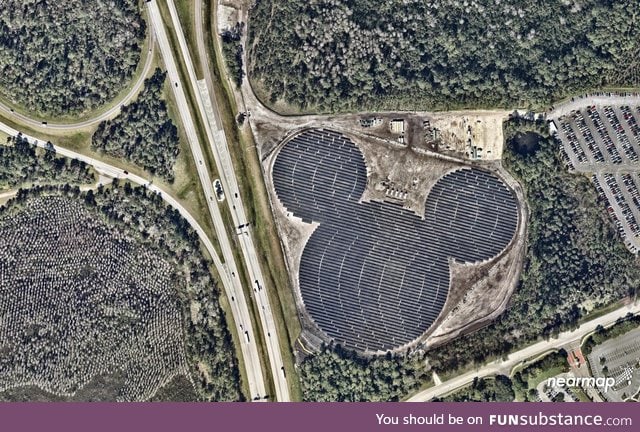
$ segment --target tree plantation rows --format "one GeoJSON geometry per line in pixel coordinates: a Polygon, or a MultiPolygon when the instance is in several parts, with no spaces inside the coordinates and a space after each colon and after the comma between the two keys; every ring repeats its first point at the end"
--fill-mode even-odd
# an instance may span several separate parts
{"type": "Polygon", "coordinates": [[[174,268],[152,251],[144,249],[128,238],[124,232],[111,228],[84,207],[81,201],[58,196],[26,199],[23,206],[12,206],[3,212],[0,222],[0,344],[4,348],[0,357],[0,390],[21,385],[34,384],[54,394],[70,395],[97,375],[122,371],[125,377],[113,399],[129,401],[147,399],[166,380],[177,374],[187,373],[185,350],[182,336],[181,315],[175,293],[174,268]]]}
{"type": "Polygon", "coordinates": [[[141,46],[145,33],[145,23],[141,17],[137,0],[92,1],[88,0],[0,0],[0,96],[42,116],[78,113],[97,107],[114,98],[131,78],[141,58],[141,46]]]}
{"type": "Polygon", "coordinates": [[[63,157],[57,157],[52,145],[48,150],[37,149],[35,145],[30,144],[28,140],[19,135],[15,137],[10,137],[6,145],[0,145],[0,191],[14,188],[20,185],[30,183],[57,183],[88,184],[93,183],[96,179],[92,169],[83,162],[75,159],[71,160],[63,157]]]}
{"type": "Polygon", "coordinates": [[[197,390],[198,398],[202,400],[219,401],[237,400],[241,398],[239,387],[240,379],[232,341],[219,301],[220,292],[216,283],[211,277],[210,262],[203,257],[198,236],[178,211],[167,205],[161,197],[143,187],[132,187],[127,183],[119,187],[116,181],[116,188],[99,188],[95,197],[96,205],[112,224],[128,228],[145,248],[151,248],[177,267],[179,283],[177,293],[183,315],[185,340],[191,375],[197,390]]]}
{"type": "Polygon", "coordinates": [[[605,85],[639,85],[637,53],[640,48],[640,28],[637,17],[630,12],[637,6],[637,0],[544,0],[535,2],[460,0],[398,0],[382,2],[374,0],[258,0],[250,12],[248,53],[250,78],[262,88],[271,103],[281,99],[297,107],[323,111],[378,109],[442,109],[463,107],[516,106],[543,106],[553,100],[582,90],[605,85]]]}
{"type": "Polygon", "coordinates": [[[155,194],[142,187],[120,186],[116,180],[114,185],[84,192],[67,185],[21,189],[16,197],[0,209],[0,278],[0,390],[32,384],[57,396],[71,396],[98,376],[110,376],[112,392],[101,397],[111,400],[147,400],[167,383],[178,383],[184,389],[171,389],[176,394],[195,394],[198,400],[240,400],[238,372],[231,339],[218,300],[219,293],[200,250],[198,237],[180,215],[155,194]]]}
{"type": "Polygon", "coordinates": [[[92,146],[97,149],[113,157],[127,159],[151,173],[173,183],[174,178],[173,166],[179,151],[179,141],[177,129],[169,116],[166,104],[162,97],[162,91],[166,73],[157,68],[151,78],[145,79],[145,86],[134,103],[123,106],[121,112],[116,118],[100,123],[92,138],[92,146]]]}

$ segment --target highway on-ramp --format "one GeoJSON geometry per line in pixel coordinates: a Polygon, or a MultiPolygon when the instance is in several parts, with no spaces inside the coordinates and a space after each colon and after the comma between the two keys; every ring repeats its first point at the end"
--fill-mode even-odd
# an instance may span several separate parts
{"type": "Polygon", "coordinates": [[[536,343],[516,352],[510,354],[506,360],[500,359],[487,364],[478,370],[471,371],[429,388],[416,394],[408,399],[409,402],[420,402],[428,401],[436,397],[444,395],[456,389],[471,383],[477,377],[483,377],[508,371],[527,359],[533,358],[549,351],[560,348],[568,344],[578,342],[585,336],[592,332],[599,326],[607,327],[613,324],[619,319],[630,313],[634,315],[640,313],[640,302],[622,307],[602,316],[584,323],[576,329],[560,333],[558,337],[536,343]]]}
{"type": "Polygon", "coordinates": [[[148,40],[149,52],[145,53],[145,63],[142,70],[135,81],[127,94],[112,107],[104,112],[93,117],[76,123],[55,123],[49,122],[45,125],[42,120],[35,120],[23,114],[16,111],[4,104],[0,102],[0,112],[5,118],[19,122],[19,124],[34,128],[45,128],[51,130],[70,132],[80,130],[99,123],[110,118],[114,117],[119,113],[122,106],[127,104],[136,97],[150,71],[153,64],[155,46],[153,33],[149,33],[148,40]]]}

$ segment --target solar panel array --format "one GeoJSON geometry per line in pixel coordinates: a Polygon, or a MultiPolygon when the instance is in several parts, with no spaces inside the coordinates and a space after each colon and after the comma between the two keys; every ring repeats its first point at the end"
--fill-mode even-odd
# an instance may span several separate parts
{"type": "Polygon", "coordinates": [[[276,193],[287,210],[307,221],[314,221],[320,224],[305,246],[300,262],[299,283],[305,307],[311,318],[328,337],[347,347],[362,351],[386,351],[409,343],[425,332],[437,318],[447,298],[450,277],[448,258],[452,257],[462,262],[478,262],[495,256],[505,248],[513,236],[517,225],[517,204],[514,195],[499,178],[478,169],[462,169],[442,177],[434,186],[427,199],[424,219],[396,204],[376,202],[358,202],[366,186],[366,167],[362,154],[350,139],[335,132],[323,130],[310,130],[297,135],[283,146],[274,164],[273,179],[276,193]]]}

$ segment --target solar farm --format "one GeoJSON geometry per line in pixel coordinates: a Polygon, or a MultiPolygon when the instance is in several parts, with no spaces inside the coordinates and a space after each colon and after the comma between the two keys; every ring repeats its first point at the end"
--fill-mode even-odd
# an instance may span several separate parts
{"type": "Polygon", "coordinates": [[[608,211],[628,249],[634,253],[640,251],[640,190],[639,163],[640,147],[640,107],[620,106],[598,106],[590,105],[572,112],[556,120],[556,136],[559,141],[562,156],[568,168],[572,171],[590,174],[600,198],[604,201],[608,211]]]}
{"type": "Polygon", "coordinates": [[[306,313],[326,339],[361,352],[376,353],[407,347],[420,338],[438,319],[448,298],[451,277],[450,262],[474,264],[487,262],[500,255],[511,242],[518,226],[518,204],[514,193],[496,176],[481,169],[465,167],[449,171],[433,185],[426,200],[424,218],[400,205],[388,202],[361,200],[367,186],[368,167],[358,146],[349,137],[322,128],[301,132],[285,143],[276,156],[272,169],[272,179],[275,192],[289,218],[294,217],[316,228],[302,249],[297,276],[299,292],[306,313]]]}

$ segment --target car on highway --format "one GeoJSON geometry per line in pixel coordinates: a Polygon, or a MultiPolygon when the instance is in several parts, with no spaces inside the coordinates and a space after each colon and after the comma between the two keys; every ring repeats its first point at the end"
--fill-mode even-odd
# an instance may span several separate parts
{"type": "Polygon", "coordinates": [[[216,179],[213,183],[213,185],[217,198],[218,201],[220,202],[224,201],[225,197],[224,191],[220,180],[216,179]]]}

